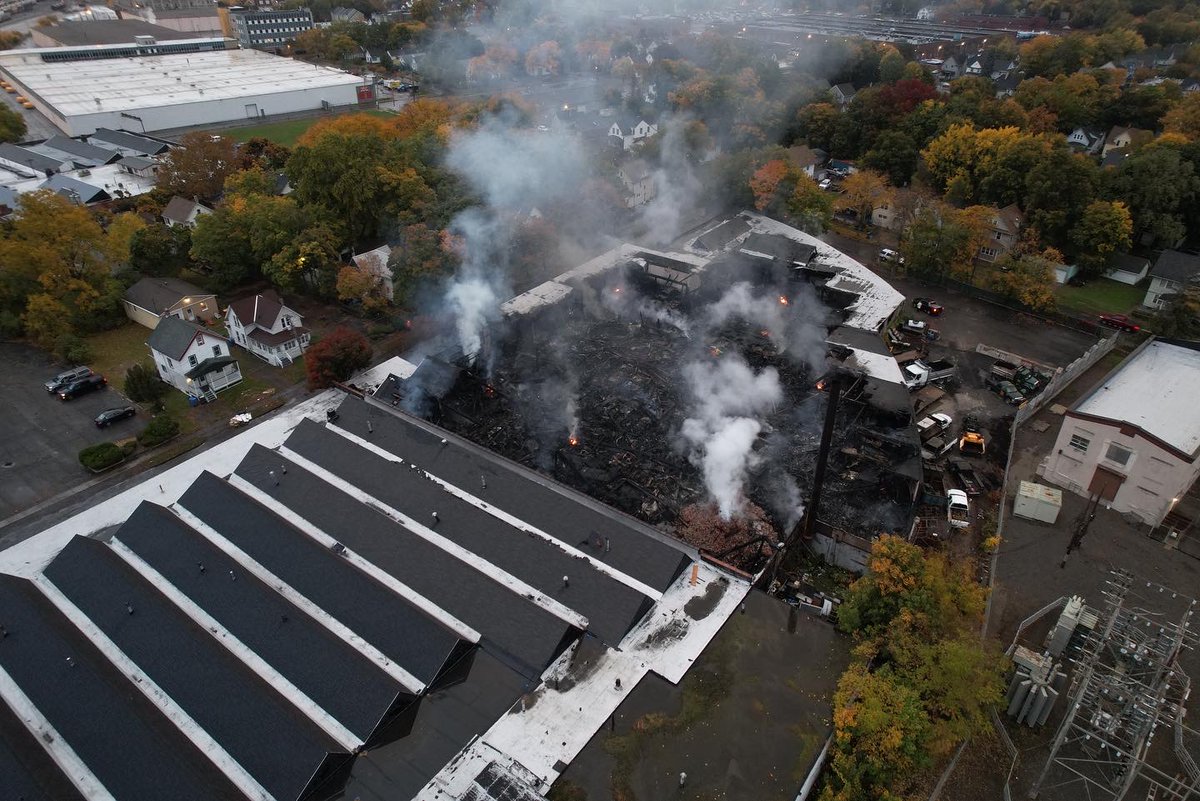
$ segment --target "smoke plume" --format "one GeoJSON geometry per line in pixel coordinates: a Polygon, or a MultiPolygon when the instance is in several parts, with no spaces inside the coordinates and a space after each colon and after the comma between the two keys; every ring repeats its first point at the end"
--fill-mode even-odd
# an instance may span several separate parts
{"type": "Polygon", "coordinates": [[[772,367],[757,373],[738,355],[724,357],[714,365],[710,362],[691,362],[681,371],[692,397],[692,414],[682,423],[681,434],[692,448],[691,459],[702,471],[707,490],[716,502],[722,519],[730,519],[742,506],[748,470],[756,463],[754,444],[762,428],[760,417],[769,412],[782,400],[783,394],[778,374],[772,367]]]}

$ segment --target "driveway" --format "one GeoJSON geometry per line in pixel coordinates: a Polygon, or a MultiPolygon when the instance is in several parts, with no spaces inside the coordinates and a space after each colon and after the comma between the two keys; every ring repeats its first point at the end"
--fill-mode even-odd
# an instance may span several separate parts
{"type": "Polygon", "coordinates": [[[92,444],[135,436],[149,419],[140,414],[138,419],[120,422],[105,430],[96,429],[92,419],[102,410],[128,402],[113,386],[64,403],[46,392],[43,383],[65,367],[52,362],[48,356],[28,346],[16,344],[0,344],[0,362],[6,366],[5,381],[0,382],[0,407],[6,411],[0,418],[0,521],[84,481],[92,476],[79,465],[77,455],[82,448],[92,444]]]}

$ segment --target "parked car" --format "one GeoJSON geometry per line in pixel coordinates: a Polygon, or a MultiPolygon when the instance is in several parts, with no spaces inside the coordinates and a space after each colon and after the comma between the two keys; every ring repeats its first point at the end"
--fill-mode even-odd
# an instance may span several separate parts
{"type": "Polygon", "coordinates": [[[884,248],[879,251],[878,256],[879,261],[890,263],[892,262],[904,265],[904,257],[898,252],[889,248],[884,248]]]}
{"type": "Polygon", "coordinates": [[[1127,316],[1122,314],[1111,314],[1106,313],[1098,315],[1098,322],[1103,325],[1123,331],[1131,333],[1136,333],[1140,331],[1140,325],[1135,322],[1127,316]]]}
{"type": "Polygon", "coordinates": [[[909,333],[924,334],[928,327],[927,323],[921,320],[909,319],[905,319],[900,325],[901,330],[909,333]]]}
{"type": "Polygon", "coordinates": [[[967,493],[957,489],[952,489],[947,492],[947,521],[952,528],[965,528],[970,526],[970,507],[967,493]]]}
{"type": "Polygon", "coordinates": [[[831,178],[826,178],[819,182],[819,188],[824,191],[830,191],[833,186],[833,182],[831,178]]]}
{"type": "Polygon", "coordinates": [[[130,418],[136,415],[136,408],[132,406],[123,406],[104,410],[94,419],[95,425],[99,428],[104,428],[116,422],[130,418]]]}
{"type": "Polygon", "coordinates": [[[57,392],[58,397],[63,401],[67,401],[87,393],[103,388],[107,383],[103,375],[93,374],[81,379],[73,382],[66,385],[57,392]]]}
{"type": "Polygon", "coordinates": [[[915,309],[933,316],[938,316],[942,314],[944,310],[943,305],[929,298],[922,297],[913,299],[913,305],[915,309]]]}
{"type": "Polygon", "coordinates": [[[1011,381],[1005,380],[989,382],[990,386],[997,395],[1010,405],[1019,407],[1025,404],[1027,399],[1016,386],[1011,381]]]}
{"type": "Polygon", "coordinates": [[[45,382],[44,386],[49,393],[54,394],[67,385],[92,375],[92,370],[85,366],[76,366],[60,373],[49,380],[45,382]]]}

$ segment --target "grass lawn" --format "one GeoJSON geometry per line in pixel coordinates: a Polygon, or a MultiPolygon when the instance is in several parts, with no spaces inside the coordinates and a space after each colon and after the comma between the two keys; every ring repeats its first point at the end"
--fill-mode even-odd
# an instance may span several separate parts
{"type": "MultiPolygon", "coordinates": [[[[317,122],[327,117],[324,116],[311,118],[248,126],[221,131],[222,135],[228,136],[239,142],[243,142],[253,138],[264,138],[288,147],[294,146],[298,138],[317,122]]],[[[372,116],[383,117],[392,117],[394,113],[373,109],[368,109],[361,112],[372,116]]]]}
{"type": "Polygon", "coordinates": [[[1146,293],[1145,287],[1132,286],[1108,279],[1102,278],[1089,282],[1085,287],[1074,287],[1067,285],[1059,287],[1056,294],[1058,306],[1061,310],[1090,314],[1105,313],[1127,313],[1141,303],[1146,293]]]}
{"type": "Polygon", "coordinates": [[[92,335],[86,339],[93,355],[89,365],[94,371],[106,377],[109,383],[119,387],[123,384],[126,370],[137,362],[150,362],[150,352],[146,343],[151,333],[150,329],[130,321],[118,328],[92,335]]]}

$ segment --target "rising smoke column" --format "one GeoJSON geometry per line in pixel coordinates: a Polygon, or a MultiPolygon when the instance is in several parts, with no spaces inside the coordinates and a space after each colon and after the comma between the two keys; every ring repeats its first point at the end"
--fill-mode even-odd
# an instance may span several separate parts
{"type": "Polygon", "coordinates": [[[449,228],[463,243],[463,263],[454,277],[446,284],[441,311],[453,318],[460,346],[467,358],[475,358],[482,346],[484,329],[500,316],[500,302],[512,294],[509,276],[509,253],[518,221],[513,211],[540,205],[547,206],[572,191],[585,179],[586,160],[576,139],[565,134],[533,131],[518,126],[511,113],[486,117],[477,129],[456,131],[449,144],[445,162],[473,189],[483,203],[456,215],[449,228]]]}
{"type": "Polygon", "coordinates": [[[701,469],[708,492],[717,503],[720,516],[727,520],[737,513],[743,502],[747,473],[757,460],[753,447],[762,429],[761,417],[773,410],[784,397],[778,374],[772,367],[756,373],[739,355],[729,355],[716,362],[698,361],[685,365],[682,374],[692,398],[691,413],[681,426],[681,434],[691,448],[691,460],[701,469]]]}

